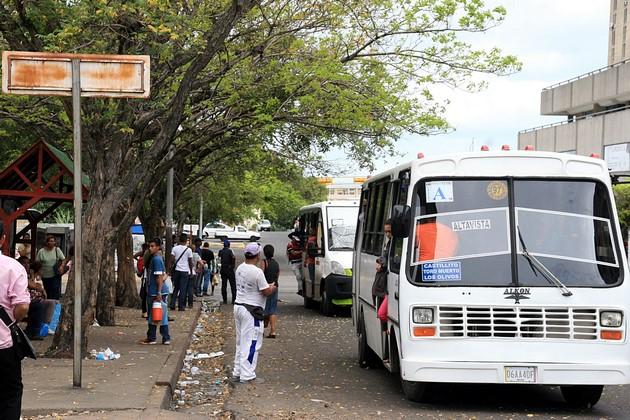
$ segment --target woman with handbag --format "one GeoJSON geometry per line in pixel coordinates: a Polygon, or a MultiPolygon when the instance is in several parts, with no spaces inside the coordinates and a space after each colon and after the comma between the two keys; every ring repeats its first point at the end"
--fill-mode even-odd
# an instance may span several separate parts
{"type": "MultiPolygon", "coordinates": [[[[12,338],[12,334],[7,322],[20,321],[27,315],[30,301],[30,295],[27,290],[28,281],[26,271],[22,265],[14,259],[0,254],[0,308],[2,321],[0,321],[0,372],[2,372],[2,379],[0,383],[0,419],[16,420],[20,418],[23,387],[21,369],[21,356],[16,344],[12,338]]],[[[0,250],[6,239],[3,224],[0,220],[0,250]]]]}
{"type": "Polygon", "coordinates": [[[63,253],[56,245],[55,237],[52,235],[46,235],[46,239],[45,246],[39,250],[36,256],[36,261],[42,262],[42,280],[48,299],[59,300],[61,295],[61,277],[65,269],[65,257],[63,253]]]}

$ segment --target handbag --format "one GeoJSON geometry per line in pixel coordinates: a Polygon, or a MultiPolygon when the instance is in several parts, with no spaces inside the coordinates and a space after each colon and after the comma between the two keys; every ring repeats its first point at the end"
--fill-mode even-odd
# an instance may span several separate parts
{"type": "Polygon", "coordinates": [[[6,308],[0,306],[0,317],[5,324],[10,329],[14,349],[20,361],[26,357],[36,359],[36,354],[32,344],[24,332],[20,327],[17,322],[12,321],[5,309],[6,308]]]}

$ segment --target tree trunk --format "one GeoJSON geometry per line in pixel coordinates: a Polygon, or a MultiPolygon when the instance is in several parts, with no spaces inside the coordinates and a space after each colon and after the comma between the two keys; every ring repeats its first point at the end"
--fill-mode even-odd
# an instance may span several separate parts
{"type": "Polygon", "coordinates": [[[133,240],[130,232],[126,231],[117,243],[118,266],[116,284],[116,305],[131,308],[140,308],[140,301],[137,285],[137,278],[134,267],[133,250],[133,240]]]}
{"type": "Polygon", "coordinates": [[[96,305],[96,319],[101,326],[111,326],[115,325],[115,309],[116,287],[116,278],[114,256],[115,247],[110,244],[106,244],[104,257],[101,263],[96,305]]]}
{"type": "MultiPolygon", "coordinates": [[[[111,202],[101,196],[92,202],[83,217],[83,244],[82,261],[83,265],[82,276],[82,314],[81,318],[82,340],[81,347],[82,357],[86,354],[88,343],[87,336],[93,322],[95,315],[96,299],[99,276],[95,273],[99,273],[108,238],[102,234],[110,229],[109,217],[103,218],[104,214],[112,213],[111,202]]],[[[46,355],[58,357],[72,357],[73,353],[74,321],[74,282],[75,274],[73,269],[70,274],[65,293],[62,299],[62,315],[52,343],[46,355]]]]}

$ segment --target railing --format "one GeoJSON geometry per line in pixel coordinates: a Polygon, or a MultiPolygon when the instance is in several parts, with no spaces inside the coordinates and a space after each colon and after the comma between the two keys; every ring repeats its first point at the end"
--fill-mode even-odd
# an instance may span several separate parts
{"type": "Polygon", "coordinates": [[[541,129],[563,125],[573,123],[582,120],[604,115],[611,113],[625,110],[630,109],[630,104],[622,107],[618,108],[611,109],[599,112],[581,116],[577,116],[570,120],[561,121],[531,128],[522,130],[517,133],[522,134],[529,132],[536,131],[541,129]]]}
{"type": "Polygon", "coordinates": [[[571,83],[576,81],[602,72],[610,69],[616,67],[620,66],[630,61],[630,58],[629,58],[622,61],[600,68],[581,75],[575,77],[552,85],[544,88],[543,91],[553,89],[563,85],[571,83]]]}

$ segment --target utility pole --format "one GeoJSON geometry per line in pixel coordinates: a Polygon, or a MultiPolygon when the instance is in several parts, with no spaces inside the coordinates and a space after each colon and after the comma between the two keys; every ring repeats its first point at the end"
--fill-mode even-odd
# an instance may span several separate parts
{"type": "Polygon", "coordinates": [[[173,196],[174,174],[174,169],[170,168],[167,175],[166,209],[166,240],[165,259],[168,268],[170,265],[170,259],[171,251],[173,244],[172,238],[173,232],[173,196]]]}
{"type": "Polygon", "coordinates": [[[203,204],[204,204],[203,200],[203,196],[201,196],[200,203],[199,225],[198,232],[198,237],[201,239],[203,239],[203,204]]]}

